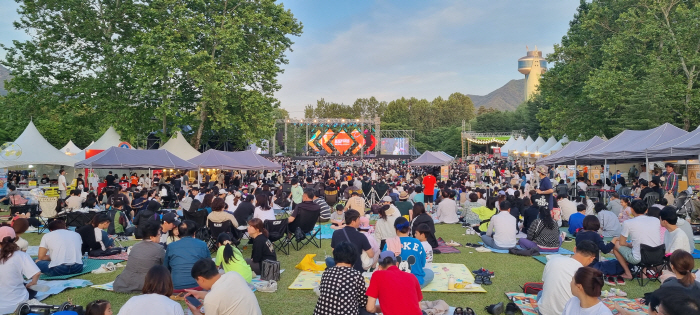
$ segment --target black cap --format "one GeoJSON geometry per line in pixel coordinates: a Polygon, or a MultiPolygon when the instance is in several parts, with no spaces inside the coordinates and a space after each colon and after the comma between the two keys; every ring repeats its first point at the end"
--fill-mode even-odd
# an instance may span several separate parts
{"type": "Polygon", "coordinates": [[[162,217],[162,221],[165,222],[177,225],[179,225],[180,222],[176,213],[171,212],[164,214],[162,217]]]}

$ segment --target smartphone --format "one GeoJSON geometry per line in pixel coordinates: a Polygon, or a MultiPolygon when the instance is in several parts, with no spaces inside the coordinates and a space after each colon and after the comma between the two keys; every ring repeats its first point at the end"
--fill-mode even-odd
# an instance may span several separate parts
{"type": "Polygon", "coordinates": [[[190,304],[197,308],[200,308],[202,304],[198,299],[193,296],[189,295],[191,296],[187,296],[186,299],[190,304]]]}

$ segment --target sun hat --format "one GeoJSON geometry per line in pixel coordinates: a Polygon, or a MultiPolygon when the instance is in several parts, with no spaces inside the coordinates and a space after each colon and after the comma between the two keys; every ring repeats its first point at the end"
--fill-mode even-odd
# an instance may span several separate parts
{"type": "Polygon", "coordinates": [[[548,167],[543,165],[539,165],[541,166],[537,166],[537,172],[541,174],[546,175],[548,172],[548,167]]]}
{"type": "Polygon", "coordinates": [[[409,198],[409,194],[405,191],[402,191],[399,196],[399,199],[402,200],[407,200],[409,198]]]}
{"type": "Polygon", "coordinates": [[[369,230],[370,228],[370,221],[368,217],[363,216],[358,220],[360,220],[360,224],[359,229],[364,230],[369,230]]]}
{"type": "Polygon", "coordinates": [[[391,196],[385,196],[382,198],[382,202],[392,202],[393,200],[391,196]]]}

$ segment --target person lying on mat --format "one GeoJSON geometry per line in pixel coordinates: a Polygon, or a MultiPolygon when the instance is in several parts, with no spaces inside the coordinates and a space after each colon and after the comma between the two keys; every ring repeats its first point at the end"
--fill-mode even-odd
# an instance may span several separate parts
{"type": "Polygon", "coordinates": [[[206,258],[211,259],[211,254],[207,245],[204,241],[194,238],[194,235],[198,228],[195,222],[190,220],[183,220],[178,227],[181,239],[168,245],[163,261],[163,265],[171,271],[174,287],[177,294],[185,289],[196,288],[197,284],[194,278],[191,277],[190,271],[194,263],[202,258],[206,258]]]}
{"type": "Polygon", "coordinates": [[[610,309],[600,300],[601,290],[604,284],[602,278],[603,274],[599,270],[589,267],[581,267],[575,273],[570,283],[570,287],[573,297],[565,304],[563,315],[593,314],[600,315],[612,315],[610,309]]]}
{"type": "Polygon", "coordinates": [[[58,276],[74,274],[82,272],[83,268],[83,264],[81,250],[82,240],[79,234],[73,231],[67,230],[65,222],[60,219],[54,219],[48,226],[50,232],[44,235],[41,240],[36,263],[42,273],[48,276],[58,276]]]}
{"type": "Polygon", "coordinates": [[[519,245],[524,249],[536,248],[541,252],[558,252],[562,242],[563,238],[556,222],[551,216],[551,213],[546,206],[539,206],[539,217],[532,222],[527,232],[527,238],[519,238],[519,245]]]}
{"type": "Polygon", "coordinates": [[[574,249],[575,254],[571,257],[561,256],[550,259],[546,264],[542,277],[543,285],[543,290],[538,293],[537,298],[537,303],[541,315],[558,315],[563,313],[565,305],[573,296],[571,289],[571,282],[574,275],[579,268],[589,265],[595,258],[599,248],[591,241],[582,241],[574,249]]]}
{"type": "Polygon", "coordinates": [[[336,263],[335,267],[327,268],[323,273],[319,287],[319,297],[314,310],[314,315],[351,315],[366,314],[365,310],[367,301],[365,281],[361,273],[353,268],[357,253],[354,245],[348,242],[340,242],[333,250],[333,258],[336,263]]]}
{"type": "Polygon", "coordinates": [[[173,283],[167,268],[161,265],[155,265],[151,267],[146,275],[142,291],[142,295],[131,297],[121,308],[118,315],[143,314],[180,315],[184,315],[184,311],[179,303],[169,298],[174,292],[173,283]]]}
{"type": "Polygon", "coordinates": [[[418,279],[421,288],[426,286],[434,279],[434,273],[431,268],[426,268],[426,252],[420,240],[409,236],[409,223],[404,217],[400,217],[395,220],[394,225],[397,235],[395,238],[387,239],[387,243],[383,249],[391,251],[398,255],[396,259],[400,261],[399,268],[403,271],[411,273],[418,279]]]}
{"type": "Polygon", "coordinates": [[[419,315],[423,314],[421,309],[419,303],[423,298],[420,285],[416,277],[405,272],[399,269],[399,263],[393,251],[383,251],[379,257],[379,270],[375,271],[372,276],[366,294],[368,298],[367,301],[366,311],[370,313],[380,313],[390,315],[399,314],[404,315],[419,315]]]}
{"type": "Polygon", "coordinates": [[[517,236],[516,220],[510,213],[510,201],[504,201],[500,203],[499,202],[500,212],[492,217],[491,217],[486,234],[482,235],[481,237],[484,244],[492,248],[506,250],[516,246],[517,242],[516,234],[517,236]]]}
{"type": "Polygon", "coordinates": [[[145,276],[154,265],[162,265],[165,254],[165,250],[161,244],[159,244],[160,238],[160,227],[156,222],[148,221],[143,225],[143,239],[132,246],[128,256],[129,262],[121,274],[117,276],[113,284],[113,288],[115,292],[126,293],[139,292],[143,289],[145,276]]]}
{"type": "MultiPolygon", "coordinates": [[[[188,296],[192,296],[201,301],[207,314],[228,315],[262,315],[256,296],[251,290],[243,277],[236,272],[229,272],[220,274],[214,262],[209,258],[203,258],[198,261],[192,266],[191,273],[191,277],[196,279],[198,285],[203,289],[208,291],[186,290],[188,296]]],[[[195,315],[202,315],[200,307],[196,307],[186,300],[186,303],[191,313],[195,315]]]]}

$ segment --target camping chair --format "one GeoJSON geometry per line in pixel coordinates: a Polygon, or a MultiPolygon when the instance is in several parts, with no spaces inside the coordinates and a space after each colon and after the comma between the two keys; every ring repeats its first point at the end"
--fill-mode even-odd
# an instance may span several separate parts
{"type": "Polygon", "coordinates": [[[592,201],[597,202],[599,201],[599,193],[600,187],[594,186],[590,187],[588,187],[586,192],[586,196],[592,200],[592,201]]]}
{"type": "Polygon", "coordinates": [[[61,217],[65,220],[67,228],[68,227],[72,226],[77,228],[89,224],[94,216],[98,213],[93,211],[85,212],[73,211],[71,212],[62,212],[64,213],[58,216],[61,217]]]}
{"type": "Polygon", "coordinates": [[[654,192],[650,192],[645,195],[644,200],[647,203],[648,207],[652,207],[655,203],[656,204],[660,197],[658,193],[654,192]]]}
{"type": "Polygon", "coordinates": [[[633,276],[637,278],[640,286],[644,286],[651,281],[658,281],[662,270],[666,263],[665,256],[665,244],[656,247],[652,247],[641,243],[640,248],[641,260],[634,268],[633,276]],[[647,277],[646,284],[644,277],[648,270],[654,271],[652,277],[647,277]]]}
{"type": "Polygon", "coordinates": [[[206,227],[208,213],[204,210],[200,211],[195,210],[191,211],[183,211],[183,219],[185,220],[189,220],[194,221],[197,225],[198,228],[206,227]]]}
{"type": "Polygon", "coordinates": [[[287,235],[289,234],[288,227],[288,219],[283,219],[281,220],[265,220],[264,223],[265,229],[267,229],[269,234],[268,238],[273,245],[276,251],[280,251],[286,255],[289,255],[290,250],[289,249],[291,240],[287,235]]]}
{"type": "Polygon", "coordinates": [[[575,185],[574,187],[569,189],[568,192],[568,196],[570,200],[574,200],[577,196],[577,188],[575,185]]]}
{"type": "Polygon", "coordinates": [[[318,235],[320,233],[320,228],[315,230],[315,225],[320,222],[320,211],[312,211],[300,210],[297,216],[296,220],[300,220],[298,224],[294,224],[296,221],[289,227],[289,231],[293,234],[294,239],[291,246],[298,251],[306,245],[310,243],[321,249],[321,239],[318,235]],[[303,236],[301,239],[297,238],[295,234],[297,228],[301,229],[303,236]],[[318,236],[318,243],[316,240],[317,235],[318,236]]]}
{"type": "Polygon", "coordinates": [[[41,223],[38,233],[41,234],[47,230],[48,226],[48,221],[56,218],[57,214],[55,210],[58,198],[56,197],[39,197],[38,199],[41,215],[37,216],[37,218],[41,223]]]}
{"type": "Polygon", "coordinates": [[[619,194],[621,198],[628,198],[632,199],[635,197],[633,196],[632,195],[632,191],[631,187],[623,187],[619,190],[619,194]]]}
{"type": "Polygon", "coordinates": [[[217,240],[218,236],[222,233],[227,233],[231,235],[232,241],[236,246],[240,241],[238,230],[234,228],[233,223],[229,220],[222,222],[213,222],[207,219],[210,232],[210,239],[207,241],[210,251],[214,252],[217,248],[217,240]]]}

